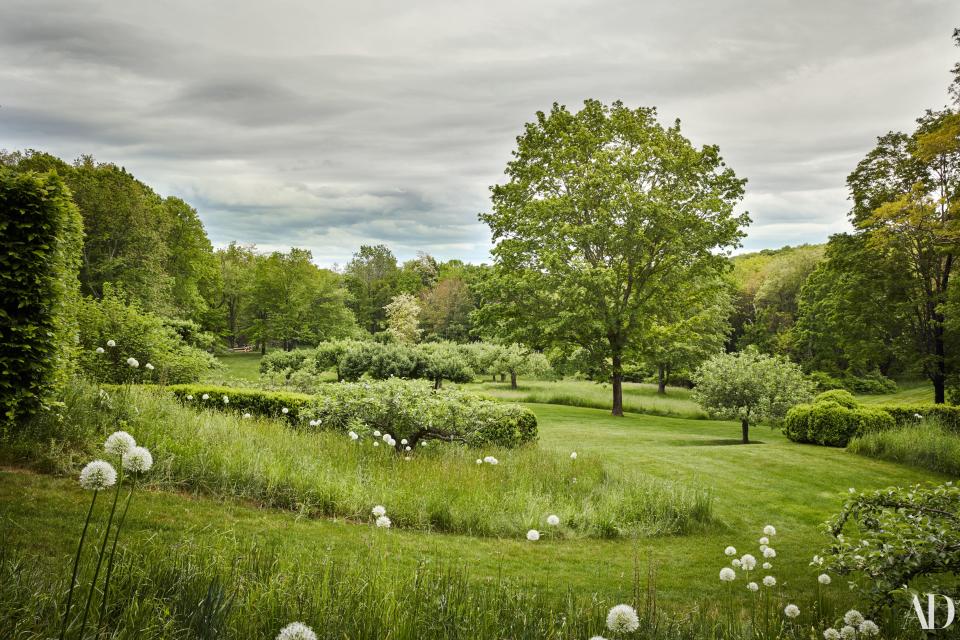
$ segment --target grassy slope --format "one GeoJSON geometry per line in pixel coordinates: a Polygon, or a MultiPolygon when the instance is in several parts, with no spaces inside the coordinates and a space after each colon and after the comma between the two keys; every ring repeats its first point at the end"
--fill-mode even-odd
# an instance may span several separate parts
{"type": "Polygon", "coordinates": [[[898,391],[892,394],[874,395],[858,395],[857,399],[860,403],[868,405],[889,404],[932,404],[934,399],[933,388],[929,381],[900,382],[898,391]]]}
{"type": "MultiPolygon", "coordinates": [[[[532,404],[541,422],[541,446],[567,453],[572,450],[597,453],[613,464],[640,469],[665,478],[699,481],[716,492],[716,512],[727,525],[705,534],[634,541],[540,541],[475,539],[461,536],[389,531],[396,562],[414,564],[418,559],[464,564],[476,578],[502,576],[533,581],[559,593],[568,588],[617,596],[631,591],[635,557],[652,552],[660,564],[658,583],[660,599],[675,603],[697,600],[718,591],[717,571],[725,562],[721,549],[732,543],[741,552],[757,553],[755,546],[763,524],[775,524],[779,532],[773,543],[779,554],[772,572],[790,590],[813,588],[813,573],[806,564],[825,541],[817,526],[839,508],[848,487],[868,489],[938,477],[891,463],[852,456],[841,450],[789,443],[782,435],[760,427],[753,432],[758,445],[735,446],[738,428],[734,423],[634,415],[616,420],[601,410],[532,404]]],[[[128,541],[161,535],[175,541],[188,530],[197,536],[229,535],[257,539],[283,547],[282,554],[307,562],[330,547],[338,554],[371,553],[371,526],[320,520],[298,520],[295,515],[240,505],[160,493],[142,494],[133,513],[128,541]]],[[[6,541],[26,546],[44,554],[55,553],[61,564],[66,563],[83,517],[87,496],[79,492],[72,481],[4,472],[0,476],[0,521],[4,522],[6,541]]]]}

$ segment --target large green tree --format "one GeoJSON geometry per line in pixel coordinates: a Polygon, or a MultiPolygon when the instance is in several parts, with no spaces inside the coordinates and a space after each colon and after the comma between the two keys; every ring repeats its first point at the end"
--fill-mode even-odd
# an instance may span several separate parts
{"type": "Polygon", "coordinates": [[[667,127],[658,122],[654,108],[631,109],[619,102],[608,106],[589,99],[578,113],[555,104],[549,114],[539,112],[535,121],[526,125],[506,170],[508,182],[492,187],[492,210],[480,218],[490,226],[495,243],[493,274],[484,280],[484,307],[478,315],[487,330],[504,339],[537,347],[550,346],[566,352],[582,348],[596,367],[609,373],[613,388],[613,415],[622,415],[622,385],[624,358],[639,340],[643,323],[663,312],[664,292],[688,279],[715,277],[728,264],[721,251],[737,245],[750,218],[733,210],[743,196],[744,184],[723,161],[716,146],[696,147],[681,134],[679,122],[667,127]]]}
{"type": "Polygon", "coordinates": [[[386,245],[362,245],[344,271],[345,283],[351,295],[349,303],[359,324],[371,333],[377,333],[386,327],[386,313],[384,308],[397,292],[397,284],[400,273],[395,256],[386,245]]]}

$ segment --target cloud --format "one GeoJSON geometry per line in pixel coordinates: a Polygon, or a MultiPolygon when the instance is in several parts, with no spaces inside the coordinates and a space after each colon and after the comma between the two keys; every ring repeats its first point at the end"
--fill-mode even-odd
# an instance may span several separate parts
{"type": "Polygon", "coordinates": [[[7,148],[40,148],[70,159],[86,152],[124,166],[162,193],[181,196],[197,207],[216,245],[239,239],[269,249],[301,246],[312,249],[318,264],[345,263],[360,244],[388,243],[402,259],[424,249],[441,258],[488,259],[489,233],[476,217],[489,206],[488,186],[499,181],[521,126],[556,101],[575,109],[586,97],[657,106],[665,123],[681,117],[684,131],[696,144],[718,144],[729,164],[750,183],[744,205],[754,220],[744,247],[759,248],[822,240],[846,226],[845,177],[882,132],[910,127],[914,117],[945,102],[949,68],[957,56],[948,37],[960,11],[951,0],[912,2],[714,2],[688,0],[654,3],[574,0],[492,1],[476,4],[431,1],[343,3],[226,1],[103,4],[73,0],[7,0],[0,8],[0,143],[7,148]]]}

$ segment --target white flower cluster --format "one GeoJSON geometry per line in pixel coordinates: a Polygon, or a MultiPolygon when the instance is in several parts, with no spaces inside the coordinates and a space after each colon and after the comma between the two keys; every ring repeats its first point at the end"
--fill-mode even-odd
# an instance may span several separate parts
{"type": "Polygon", "coordinates": [[[386,508],[381,505],[375,505],[371,511],[372,515],[376,518],[375,523],[376,527],[381,528],[390,528],[392,524],[390,518],[386,515],[387,513],[386,508]]]}
{"type": "Polygon", "coordinates": [[[293,622],[284,627],[277,635],[276,640],[317,640],[317,635],[310,627],[300,622],[293,622]]]}
{"type": "MultiPolygon", "coordinates": [[[[148,471],[152,468],[153,460],[151,453],[146,448],[138,446],[132,436],[125,431],[118,431],[111,434],[105,442],[104,447],[106,453],[120,457],[123,469],[132,473],[143,473],[148,471]]],[[[81,485],[88,489],[84,484],[83,474],[81,474],[81,485]]],[[[115,478],[115,471],[110,466],[115,478]]],[[[90,463],[87,468],[94,464],[90,463]]]]}
{"type": "Polygon", "coordinates": [[[635,632],[639,627],[639,618],[635,609],[628,605],[622,603],[611,608],[608,613],[606,621],[608,629],[613,632],[618,634],[635,632]]]}
{"type": "Polygon", "coordinates": [[[853,640],[858,637],[862,638],[875,637],[879,635],[880,630],[877,624],[872,621],[867,619],[858,610],[850,610],[845,613],[843,620],[844,624],[840,629],[828,628],[823,633],[824,640],[853,640]]]}
{"type": "Polygon", "coordinates": [[[116,471],[111,464],[103,460],[98,459],[90,462],[83,468],[80,474],[79,482],[82,488],[89,490],[98,491],[111,487],[116,483],[117,475],[116,471]]]}

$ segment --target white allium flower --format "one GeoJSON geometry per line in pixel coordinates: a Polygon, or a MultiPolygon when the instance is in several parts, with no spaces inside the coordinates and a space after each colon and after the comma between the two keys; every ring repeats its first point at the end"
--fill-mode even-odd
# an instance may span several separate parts
{"type": "Polygon", "coordinates": [[[915,413],[913,417],[917,419],[922,421],[923,417],[921,414],[917,413],[915,413]]]}
{"type": "Polygon", "coordinates": [[[188,401],[192,401],[194,398],[192,394],[188,394],[186,397],[186,398],[188,401]]]}
{"type": "Polygon", "coordinates": [[[150,363],[149,362],[145,364],[145,368],[148,370],[154,370],[154,366],[150,363]]]}
{"type": "Polygon", "coordinates": [[[735,558],[731,561],[731,565],[736,568],[740,568],[742,563],[740,559],[736,558],[735,558]]]}
{"type": "Polygon", "coordinates": [[[243,416],[244,419],[248,419],[252,418],[252,415],[249,413],[244,413],[243,416]]]}
{"type": "Polygon", "coordinates": [[[849,493],[852,494],[856,492],[855,488],[854,487],[850,487],[848,490],[849,493]]]}
{"type": "Polygon", "coordinates": [[[483,458],[483,462],[493,465],[497,465],[498,461],[495,457],[491,456],[487,456],[483,458]]]}
{"type": "Polygon", "coordinates": [[[103,347],[97,347],[95,351],[98,354],[103,354],[105,351],[103,347]]]}
{"type": "Polygon", "coordinates": [[[317,640],[317,636],[309,626],[299,622],[294,622],[281,629],[275,640],[317,640]]]}
{"type": "Polygon", "coordinates": [[[140,446],[136,446],[122,456],[122,460],[123,468],[129,472],[138,473],[142,473],[150,470],[153,464],[153,459],[148,449],[140,446]]]}
{"type": "Polygon", "coordinates": [[[379,447],[380,443],[379,441],[373,441],[373,446],[375,447],[379,447]]]}
{"type": "Polygon", "coordinates": [[[310,420],[308,424],[310,425],[308,426],[317,426],[316,420],[310,420]]]}
{"type": "Polygon", "coordinates": [[[848,625],[843,627],[840,631],[840,637],[846,640],[853,640],[856,636],[856,628],[852,626],[848,625]]]}
{"type": "Polygon", "coordinates": [[[289,413],[289,409],[287,407],[283,407],[281,410],[281,411],[283,414],[287,414],[289,413]]]}
{"type": "Polygon", "coordinates": [[[772,576],[766,576],[763,580],[763,584],[768,587],[772,587],[776,585],[776,579],[772,576]]]}
{"type": "Polygon", "coordinates": [[[476,462],[477,465],[481,465],[483,464],[483,460],[481,459],[477,459],[476,462]]]}
{"type": "Polygon", "coordinates": [[[757,583],[755,582],[749,582],[746,586],[747,589],[753,592],[754,592],[758,591],[759,587],[757,583]]]}
{"type": "Polygon", "coordinates": [[[818,582],[823,585],[827,585],[831,584],[831,579],[829,575],[827,574],[822,574],[818,576],[818,582]]]}
{"type": "Polygon", "coordinates": [[[858,626],[865,620],[864,616],[860,612],[856,610],[849,610],[844,616],[844,621],[847,625],[858,626]]]}
{"type": "Polygon", "coordinates": [[[733,556],[737,554],[737,550],[732,546],[728,546],[724,551],[725,555],[729,556],[733,556]]]}
{"type": "Polygon", "coordinates": [[[748,571],[752,571],[756,567],[757,561],[753,555],[749,554],[745,554],[740,560],[742,568],[748,571]]]}
{"type": "Polygon", "coordinates": [[[639,618],[635,609],[629,605],[623,604],[619,604],[610,609],[607,616],[607,628],[615,633],[630,633],[639,629],[639,618]]]}
{"type": "Polygon", "coordinates": [[[373,435],[376,437],[380,437],[381,436],[381,432],[379,430],[375,430],[373,435]]]}
{"type": "Polygon", "coordinates": [[[768,545],[769,543],[769,538],[765,536],[760,538],[758,542],[759,542],[760,545],[768,545]]]}
{"type": "Polygon", "coordinates": [[[347,432],[351,440],[357,440],[359,439],[359,435],[355,432],[351,430],[351,431],[347,432]]]}
{"type": "Polygon", "coordinates": [[[410,461],[412,458],[409,456],[405,456],[404,459],[406,461],[410,461]]]}
{"type": "Polygon", "coordinates": [[[770,525],[766,525],[763,530],[763,533],[767,536],[775,536],[776,534],[776,530],[774,526],[770,525]]]}
{"type": "Polygon", "coordinates": [[[106,344],[107,344],[108,347],[114,347],[116,346],[116,342],[115,341],[111,339],[112,340],[108,340],[106,344]]]}
{"type": "Polygon", "coordinates": [[[725,567],[719,571],[719,576],[720,580],[724,582],[730,582],[734,580],[736,576],[735,571],[729,567],[725,567]]]}
{"type": "Polygon", "coordinates": [[[532,529],[527,532],[526,536],[527,540],[532,541],[538,541],[540,538],[540,532],[534,529],[532,529]]]}
{"type": "Polygon", "coordinates": [[[764,562],[762,566],[763,569],[765,570],[769,570],[771,569],[773,565],[769,562],[764,562]]]}
{"type": "Polygon", "coordinates": [[[116,472],[113,466],[107,462],[102,460],[94,460],[86,465],[82,470],[80,474],[79,482],[82,488],[89,490],[100,490],[111,487],[115,484],[117,476],[116,472]]]}
{"type": "Polygon", "coordinates": [[[202,401],[203,400],[207,400],[210,398],[209,394],[205,393],[201,396],[202,401]]]}
{"type": "Polygon", "coordinates": [[[107,453],[114,455],[122,456],[136,446],[135,440],[130,434],[125,431],[116,431],[109,436],[105,443],[104,448],[107,453]]]}
{"type": "Polygon", "coordinates": [[[759,551],[760,549],[761,553],[765,551],[768,547],[768,545],[766,544],[761,544],[759,547],[759,551]]]}
{"type": "Polygon", "coordinates": [[[423,440],[425,441],[421,441],[420,444],[421,447],[426,447],[427,445],[427,441],[423,440]]]}
{"type": "Polygon", "coordinates": [[[126,360],[127,365],[131,367],[132,368],[137,368],[139,367],[139,363],[135,358],[131,357],[126,360]]]}
{"type": "Polygon", "coordinates": [[[408,444],[408,440],[404,438],[405,439],[401,439],[400,443],[403,445],[407,445],[408,444]]]}
{"type": "Polygon", "coordinates": [[[571,452],[570,457],[572,460],[576,460],[578,456],[578,454],[576,451],[572,451],[574,452],[571,452]]]}
{"type": "Polygon", "coordinates": [[[392,438],[386,443],[390,446],[393,447],[397,446],[396,445],[396,440],[392,438]]]}
{"type": "Polygon", "coordinates": [[[551,526],[557,526],[560,524],[560,520],[558,516],[552,514],[547,517],[547,523],[551,526]]]}
{"type": "Polygon", "coordinates": [[[382,436],[382,440],[387,443],[389,443],[392,438],[392,436],[388,433],[387,433],[382,436]]]}
{"type": "Polygon", "coordinates": [[[410,446],[406,446],[404,450],[408,452],[411,451],[411,447],[410,446]]]}
{"type": "Polygon", "coordinates": [[[376,526],[379,528],[390,528],[392,523],[390,519],[385,515],[383,515],[376,518],[376,526]]]}
{"type": "Polygon", "coordinates": [[[873,621],[869,620],[866,620],[859,625],[859,631],[861,635],[866,636],[875,636],[879,635],[880,631],[877,625],[873,621]]]}
{"type": "Polygon", "coordinates": [[[771,559],[776,557],[776,551],[771,547],[767,547],[763,552],[763,556],[768,559],[771,559]]]}
{"type": "Polygon", "coordinates": [[[229,404],[230,401],[228,396],[226,395],[225,394],[222,398],[224,404],[229,404]]]}
{"type": "Polygon", "coordinates": [[[840,632],[833,628],[828,628],[823,632],[823,636],[825,640],[840,640],[841,637],[840,632]]]}
{"type": "Polygon", "coordinates": [[[603,637],[598,635],[597,636],[593,636],[588,640],[607,640],[603,637]]]}
{"type": "Polygon", "coordinates": [[[371,511],[371,512],[375,517],[379,517],[385,515],[386,515],[386,508],[381,505],[375,505],[371,511]]]}
{"type": "Polygon", "coordinates": [[[789,618],[794,619],[800,615],[800,609],[796,605],[792,604],[788,604],[784,610],[784,614],[789,618]]]}

